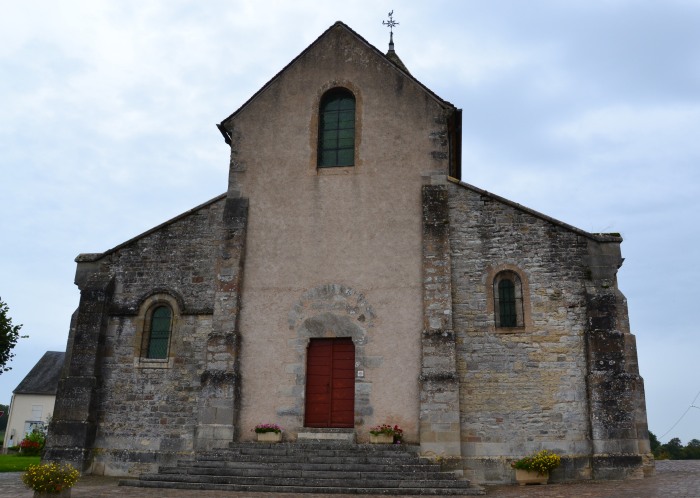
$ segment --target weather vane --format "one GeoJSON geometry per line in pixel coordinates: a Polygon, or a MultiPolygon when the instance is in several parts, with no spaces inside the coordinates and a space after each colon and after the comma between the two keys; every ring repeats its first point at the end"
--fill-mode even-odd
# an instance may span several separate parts
{"type": "Polygon", "coordinates": [[[382,24],[388,26],[390,29],[390,34],[393,34],[393,27],[394,27],[400,24],[397,21],[393,20],[393,10],[388,13],[389,19],[388,21],[382,21],[382,24]]]}
{"type": "Polygon", "coordinates": [[[393,35],[393,27],[394,27],[400,24],[399,23],[393,19],[393,10],[388,13],[389,19],[388,21],[382,21],[382,24],[389,27],[390,29],[390,39],[389,50],[392,51],[394,50],[393,35]]]}

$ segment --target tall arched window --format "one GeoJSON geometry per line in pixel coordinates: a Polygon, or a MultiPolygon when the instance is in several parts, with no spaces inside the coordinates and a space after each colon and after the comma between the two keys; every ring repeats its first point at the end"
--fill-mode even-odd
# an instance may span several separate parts
{"type": "Polygon", "coordinates": [[[512,327],[517,326],[516,304],[515,293],[515,287],[512,280],[504,279],[498,283],[499,314],[500,320],[500,326],[505,327],[512,327]]]}
{"type": "Polygon", "coordinates": [[[151,316],[147,353],[147,358],[152,359],[163,359],[167,358],[172,322],[172,312],[168,306],[161,305],[155,308],[151,316]]]}
{"type": "Polygon", "coordinates": [[[319,168],[353,166],[354,162],[355,132],[355,96],[345,88],[335,88],[325,93],[321,99],[319,116],[318,151],[317,164],[319,168]]]}
{"type": "Polygon", "coordinates": [[[496,327],[505,328],[524,327],[522,288],[521,280],[517,273],[510,271],[502,271],[495,276],[494,281],[494,307],[496,327]]]}

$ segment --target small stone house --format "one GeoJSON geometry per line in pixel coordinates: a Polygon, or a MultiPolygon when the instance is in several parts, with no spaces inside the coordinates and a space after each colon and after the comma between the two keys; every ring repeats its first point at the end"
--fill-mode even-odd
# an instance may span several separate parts
{"type": "Polygon", "coordinates": [[[622,263],[619,234],[588,233],[464,182],[461,161],[461,110],[432,92],[410,73],[392,47],[386,55],[338,21],[217,127],[231,150],[227,192],[103,253],[78,255],[75,281],[82,294],[70,328],[66,373],[59,388],[47,459],[70,460],[88,472],[123,475],[145,472],[194,452],[252,438],[255,424],[267,422],[282,424],[286,441],[342,435],[366,443],[370,427],[387,422],[404,428],[404,441],[418,445],[424,457],[449,457],[475,482],[511,482],[511,460],[545,447],[564,457],[558,479],[638,477],[651,468],[643,384],[638,372],[635,339],[629,329],[626,299],[618,289],[617,272],[622,263]]]}

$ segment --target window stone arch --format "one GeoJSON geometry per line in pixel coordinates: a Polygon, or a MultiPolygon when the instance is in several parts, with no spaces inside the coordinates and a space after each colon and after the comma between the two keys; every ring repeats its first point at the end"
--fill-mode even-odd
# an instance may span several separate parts
{"type": "Polygon", "coordinates": [[[533,327],[531,318],[529,288],[527,276],[523,270],[514,265],[504,264],[492,268],[487,272],[486,279],[487,311],[492,315],[494,329],[499,332],[513,332],[532,331],[533,327]]]}
{"type": "Polygon", "coordinates": [[[160,368],[171,367],[174,354],[174,336],[177,332],[181,310],[179,300],[173,295],[163,292],[158,292],[143,299],[139,306],[138,313],[135,319],[135,326],[136,330],[134,348],[135,366],[160,368]]]}
{"type": "Polygon", "coordinates": [[[494,317],[497,328],[507,328],[524,327],[523,300],[521,279],[516,272],[509,270],[498,272],[493,281],[494,307],[494,317]]]}

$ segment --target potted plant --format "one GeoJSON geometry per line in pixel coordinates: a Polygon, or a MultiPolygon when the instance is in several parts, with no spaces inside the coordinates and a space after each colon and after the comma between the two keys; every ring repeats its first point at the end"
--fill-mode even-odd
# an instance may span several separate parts
{"type": "Polygon", "coordinates": [[[283,428],[276,424],[266,423],[262,423],[255,426],[254,431],[257,435],[257,440],[260,442],[280,442],[282,438],[282,434],[283,428]]]}
{"type": "Polygon", "coordinates": [[[377,444],[400,444],[403,436],[403,430],[397,425],[392,426],[388,424],[381,424],[370,429],[370,443],[377,444]]]}
{"type": "Polygon", "coordinates": [[[516,480],[520,485],[533,484],[546,484],[548,480],[550,471],[558,467],[561,462],[560,456],[547,450],[542,450],[534,454],[520,459],[510,464],[516,470],[516,480]]]}
{"type": "Polygon", "coordinates": [[[69,464],[47,463],[42,464],[30,465],[27,470],[22,476],[22,480],[26,486],[34,490],[34,497],[58,497],[65,498],[71,496],[71,488],[77,481],[79,477],[79,471],[69,464]]]}

